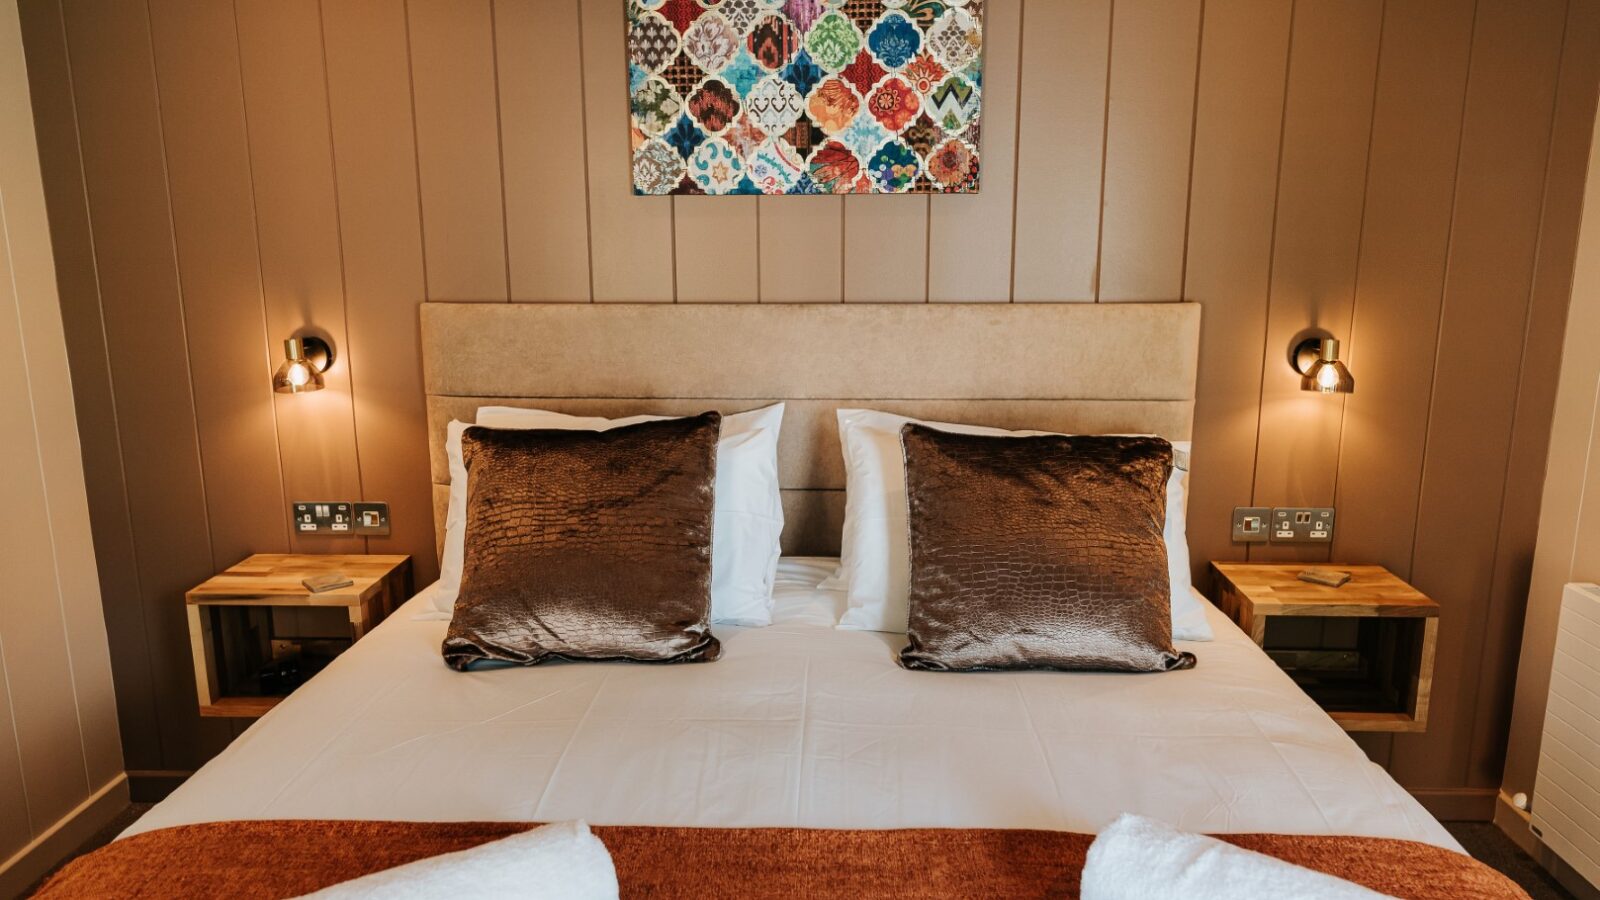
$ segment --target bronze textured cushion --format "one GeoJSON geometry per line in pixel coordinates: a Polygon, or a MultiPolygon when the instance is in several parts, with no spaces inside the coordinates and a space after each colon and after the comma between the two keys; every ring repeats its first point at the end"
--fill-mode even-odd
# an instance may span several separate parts
{"type": "Polygon", "coordinates": [[[528,665],[554,658],[679,662],[715,660],[721,647],[709,628],[715,466],[721,416],[713,412],[694,417],[642,423],[603,431],[467,428],[461,440],[469,484],[462,584],[442,651],[448,664],[459,670],[486,659],[528,665]]]}
{"type": "Polygon", "coordinates": [[[1161,438],[1102,436],[984,436],[953,434],[911,422],[901,429],[907,476],[911,554],[909,644],[900,655],[901,664],[911,669],[954,670],[1043,668],[1163,671],[1194,666],[1194,655],[1175,651],[1171,641],[1169,578],[1163,534],[1166,483],[1172,466],[1172,446],[1161,438]]]}

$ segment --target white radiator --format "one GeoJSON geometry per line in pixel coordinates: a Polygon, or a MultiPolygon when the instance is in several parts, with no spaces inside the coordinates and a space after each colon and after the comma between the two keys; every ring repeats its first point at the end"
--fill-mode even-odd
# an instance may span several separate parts
{"type": "Polygon", "coordinates": [[[1532,812],[1532,826],[1536,835],[1592,884],[1600,885],[1600,586],[1592,584],[1568,584],[1564,590],[1532,812]]]}

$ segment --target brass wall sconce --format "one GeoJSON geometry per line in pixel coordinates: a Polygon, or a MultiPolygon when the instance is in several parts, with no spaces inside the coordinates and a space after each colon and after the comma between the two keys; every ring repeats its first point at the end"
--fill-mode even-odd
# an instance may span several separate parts
{"type": "Polygon", "coordinates": [[[282,393],[300,393],[320,390],[326,386],[323,374],[334,362],[334,351],[330,344],[317,336],[291,337],[284,342],[285,359],[273,375],[273,390],[282,393]]]}
{"type": "Polygon", "coordinates": [[[1337,339],[1326,336],[1311,336],[1299,341],[1291,347],[1290,362],[1293,369],[1301,375],[1301,388],[1305,391],[1324,393],[1351,393],[1354,389],[1354,378],[1340,358],[1340,344],[1337,339]]]}

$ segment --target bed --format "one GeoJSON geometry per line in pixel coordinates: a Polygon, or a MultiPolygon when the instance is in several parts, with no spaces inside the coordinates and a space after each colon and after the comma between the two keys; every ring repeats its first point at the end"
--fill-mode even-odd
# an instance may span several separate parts
{"type": "MultiPolygon", "coordinates": [[[[832,420],[835,407],[869,406],[926,418],[1071,432],[1142,432],[1190,438],[1200,314],[1197,304],[708,306],[425,303],[423,347],[439,523],[448,489],[443,426],[485,404],[523,405],[595,415],[745,410],[783,399],[788,405],[779,459],[786,523],[774,624],[764,628],[715,627],[725,656],[708,665],[555,664],[457,673],[439,659],[446,623],[416,618],[432,604],[426,589],[244,733],[109,848],[207,823],[332,820],[359,831],[359,823],[521,823],[581,818],[600,827],[609,845],[641,825],[682,852],[684,828],[719,829],[722,858],[773,828],[827,829],[798,835],[884,835],[887,829],[945,829],[934,836],[1091,833],[1124,812],[1142,813],[1197,832],[1310,836],[1306,848],[1354,836],[1405,841],[1455,861],[1459,845],[1217,609],[1205,604],[1216,641],[1177,645],[1200,658],[1196,669],[1157,675],[1026,672],[951,674],[904,671],[894,661],[905,635],[835,629],[843,595],[818,588],[838,550],[844,476],[832,420]]],[[[1347,871],[1381,868],[1377,841],[1350,852],[1347,871]]],[[[253,839],[280,855],[328,844],[277,843],[259,833],[253,839]]],[[[373,847],[415,840],[389,831],[373,847]]],[[[1410,856],[1405,871],[1430,871],[1410,856]]]]}
{"type": "Polygon", "coordinates": [[[1180,645],[1202,656],[1195,670],[1155,676],[1048,672],[947,674],[906,671],[893,661],[904,636],[834,629],[841,594],[812,587],[833,567],[828,560],[791,559],[782,564],[774,626],[745,629],[718,626],[725,657],[710,665],[550,664],[534,668],[457,673],[438,661],[445,623],[413,620],[429,599],[415,598],[269,714],[131,828],[129,835],[186,823],[250,819],[358,819],[436,821],[551,821],[580,818],[602,825],[849,828],[1024,828],[1093,832],[1125,811],[1144,813],[1196,831],[1368,835],[1457,847],[1452,838],[1218,610],[1210,610],[1216,641],[1180,645]]]}

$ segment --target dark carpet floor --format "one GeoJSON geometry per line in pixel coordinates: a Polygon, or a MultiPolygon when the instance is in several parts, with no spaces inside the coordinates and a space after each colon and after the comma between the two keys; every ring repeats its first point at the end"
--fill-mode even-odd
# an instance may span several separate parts
{"type": "Polygon", "coordinates": [[[1497,827],[1490,823],[1468,822],[1445,822],[1445,827],[1472,856],[1512,878],[1527,891],[1534,900],[1573,900],[1573,896],[1497,827]]]}
{"type": "MultiPolygon", "coordinates": [[[[1489,823],[1458,822],[1444,824],[1448,831],[1476,858],[1507,875],[1524,888],[1534,900],[1573,900],[1572,896],[1550,875],[1495,826],[1489,823]]],[[[108,843],[146,812],[153,804],[135,803],[79,848],[72,858],[91,852],[108,843]]]]}

